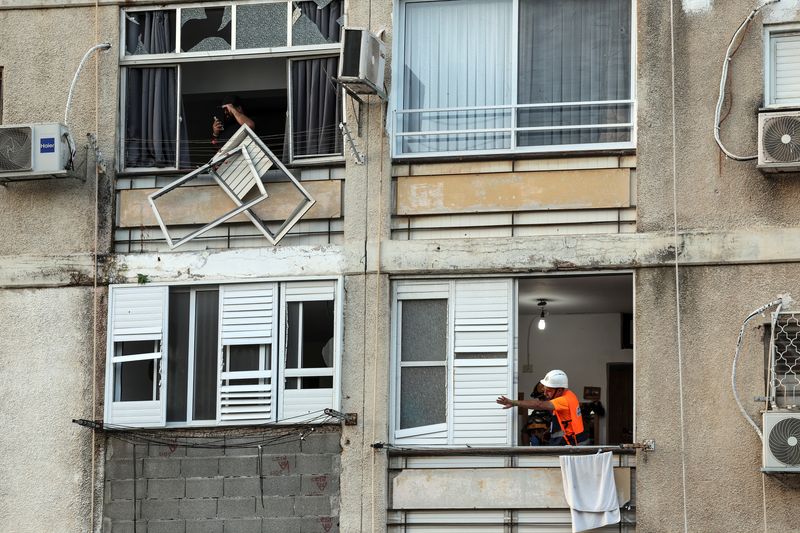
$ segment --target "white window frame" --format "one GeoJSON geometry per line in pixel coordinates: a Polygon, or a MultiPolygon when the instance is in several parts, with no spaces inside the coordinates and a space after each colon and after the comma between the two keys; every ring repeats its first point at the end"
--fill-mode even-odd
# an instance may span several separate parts
{"type": "MultiPolygon", "coordinates": [[[[776,53],[775,49],[776,41],[785,36],[792,35],[797,35],[800,39],[800,23],[786,23],[788,24],[765,25],[763,30],[764,56],[764,108],[800,107],[800,96],[796,101],[780,102],[775,102],[775,86],[776,64],[775,57],[776,53]]],[[[800,69],[797,74],[800,75],[800,69]]]]}
{"type": "MultiPolygon", "coordinates": [[[[181,64],[190,62],[247,59],[286,58],[287,72],[287,126],[289,130],[289,165],[337,163],[345,161],[343,141],[342,154],[294,157],[292,137],[291,88],[291,60],[297,60],[340,56],[342,42],[316,45],[292,45],[292,0],[229,0],[225,2],[154,5],[122,8],[119,15],[120,25],[119,54],[118,59],[120,68],[119,99],[119,121],[117,129],[118,148],[117,171],[129,174],[151,174],[161,172],[177,171],[180,154],[180,114],[176,118],[176,140],[175,165],[168,167],[126,167],[125,162],[125,116],[127,85],[127,71],[129,67],[176,67],[177,110],[182,108],[182,79],[181,64]],[[237,6],[242,5],[265,3],[287,4],[287,46],[262,48],[236,49],[237,6]],[[195,52],[179,52],[181,35],[181,10],[197,7],[209,8],[218,7],[231,7],[231,50],[195,52]],[[176,49],[173,53],[157,54],[125,55],[126,31],[126,12],[175,11],[175,31],[176,49]]],[[[347,23],[347,10],[344,9],[342,32],[347,23]]],[[[342,99],[342,118],[346,113],[344,96],[342,99]]]]}
{"type": "MultiPolygon", "coordinates": [[[[393,443],[405,446],[431,446],[454,447],[469,446],[469,442],[458,442],[469,438],[455,433],[454,422],[456,417],[455,392],[456,384],[455,380],[456,368],[497,366],[496,360],[505,359],[505,394],[512,398],[516,393],[516,321],[517,281],[510,278],[498,278],[494,280],[509,284],[507,298],[507,329],[505,337],[506,350],[505,357],[489,359],[462,359],[457,355],[471,353],[482,354],[486,353],[482,348],[465,346],[457,347],[459,333],[471,331],[472,326],[457,323],[457,299],[460,293],[457,285],[468,283],[480,283],[481,279],[469,278],[431,280],[395,280],[392,287],[390,371],[390,403],[389,416],[390,438],[393,443]],[[417,363],[403,363],[400,359],[402,301],[413,300],[447,300],[447,356],[443,363],[446,368],[446,423],[404,429],[400,429],[400,413],[402,400],[400,396],[400,380],[403,367],[416,366],[440,366],[428,361],[417,363]]],[[[510,410],[502,411],[498,405],[495,413],[505,419],[502,439],[488,446],[511,446],[515,441],[516,421],[510,410]]],[[[488,327],[484,323],[475,330],[483,331],[488,327]]],[[[487,402],[487,408],[492,409],[494,405],[487,402]]]]}
{"type": "Polygon", "coordinates": [[[230,426],[252,422],[222,421],[219,400],[221,382],[226,378],[222,370],[223,358],[228,356],[227,348],[234,343],[222,344],[222,301],[223,287],[234,285],[238,286],[263,283],[274,283],[277,297],[273,302],[273,334],[269,352],[264,343],[248,342],[242,345],[258,345],[260,352],[260,369],[252,375],[260,380],[269,358],[272,387],[272,416],[269,422],[279,424],[295,424],[305,422],[300,416],[284,420],[284,379],[291,377],[330,375],[333,380],[333,389],[318,389],[328,391],[326,406],[339,411],[341,403],[341,366],[343,330],[343,280],[340,276],[333,278],[287,278],[211,284],[182,283],[168,284],[148,284],[147,289],[163,291],[162,325],[160,333],[139,334],[134,329],[123,338],[114,334],[114,299],[125,290],[129,295],[141,287],[134,285],[109,285],[108,329],[104,418],[106,424],[136,427],[197,427],[230,426]],[[309,301],[314,300],[332,301],[334,305],[333,342],[333,368],[285,371],[286,338],[286,303],[290,301],[309,301]],[[217,386],[214,396],[217,402],[216,420],[191,420],[194,394],[193,372],[194,366],[194,335],[196,326],[195,307],[196,292],[218,290],[220,295],[220,312],[218,318],[218,331],[217,354],[218,359],[217,386]],[[190,294],[187,375],[187,420],[183,422],[166,422],[168,394],[167,390],[169,302],[170,288],[185,287],[190,294]],[[148,406],[148,414],[157,407],[160,413],[159,420],[149,419],[145,422],[127,420],[124,424],[114,417],[115,405],[140,402],[113,402],[115,389],[118,385],[114,375],[116,363],[152,358],[157,364],[159,399],[148,406]],[[127,341],[160,341],[160,352],[122,356],[116,355],[116,343],[127,341]],[[317,288],[328,285],[328,293],[286,297],[287,288],[308,287],[317,288]]]}
{"type": "MultiPolygon", "coordinates": [[[[637,23],[637,1],[631,0],[631,34],[630,99],[618,102],[631,104],[630,141],[615,143],[599,143],[568,145],[517,147],[517,109],[521,108],[542,106],[535,104],[517,104],[519,25],[519,0],[513,0],[512,43],[512,104],[491,107],[511,109],[511,147],[507,149],[469,150],[461,150],[434,152],[402,153],[399,148],[398,135],[406,133],[399,131],[398,113],[409,112],[402,108],[403,66],[403,51],[405,20],[405,5],[412,3],[439,1],[443,0],[401,0],[395,3],[393,19],[399,22],[395,26],[396,35],[393,40],[392,51],[393,64],[392,68],[393,84],[389,100],[391,112],[389,116],[389,129],[391,133],[391,153],[393,159],[416,159],[507,154],[569,152],[594,152],[612,150],[635,150],[637,135],[637,105],[636,88],[637,66],[637,23]]],[[[591,102],[581,102],[586,105],[591,102]]]]}

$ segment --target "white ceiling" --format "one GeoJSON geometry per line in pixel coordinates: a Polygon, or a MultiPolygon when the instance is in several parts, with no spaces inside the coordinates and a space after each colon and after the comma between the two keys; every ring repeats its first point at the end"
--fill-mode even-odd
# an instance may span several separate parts
{"type": "Polygon", "coordinates": [[[586,275],[576,276],[566,275],[546,277],[523,278],[519,280],[519,314],[534,314],[539,313],[538,301],[542,299],[547,300],[546,311],[551,314],[625,313],[632,313],[633,305],[633,279],[631,274],[607,274],[603,275],[586,275]]]}

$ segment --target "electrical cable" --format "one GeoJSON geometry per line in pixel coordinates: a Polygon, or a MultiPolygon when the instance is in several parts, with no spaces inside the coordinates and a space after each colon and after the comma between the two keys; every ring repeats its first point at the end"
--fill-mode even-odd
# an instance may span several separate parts
{"type": "Polygon", "coordinates": [[[673,232],[676,319],[677,364],[679,388],[679,413],[680,435],[681,471],[684,533],[688,533],[688,515],[685,430],[685,423],[682,346],[679,263],[679,255],[677,183],[677,130],[676,107],[675,35],[674,14],[674,0],[670,0],[671,82],[672,147],[673,215],[673,232]]]}
{"type": "Polygon", "coordinates": [[[746,161],[758,159],[758,155],[750,156],[740,156],[733,153],[726,149],[721,140],[720,132],[721,126],[721,115],[725,97],[729,66],[733,58],[741,43],[736,44],[737,40],[742,32],[746,30],[753,19],[758,12],[765,7],[771,4],[779,2],[781,0],[769,0],[753,9],[750,13],[740,25],[734,33],[728,45],[723,63],[719,89],[719,94],[715,110],[714,137],[717,144],[727,157],[736,161],[746,161]]]}

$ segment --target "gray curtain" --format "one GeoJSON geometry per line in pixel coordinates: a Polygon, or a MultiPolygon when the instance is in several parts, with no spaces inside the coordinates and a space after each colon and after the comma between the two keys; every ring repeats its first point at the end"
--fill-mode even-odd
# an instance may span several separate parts
{"type": "MultiPolygon", "coordinates": [[[[519,35],[518,103],[550,103],[629,99],[631,79],[631,0],[520,0],[519,35]]],[[[631,104],[604,105],[600,104],[519,110],[518,127],[531,127],[625,123],[631,121],[631,104]]],[[[630,128],[594,128],[590,129],[519,133],[518,140],[519,146],[530,146],[630,141],[630,128]]]]}
{"type": "MultiPolygon", "coordinates": [[[[126,68],[125,131],[125,167],[171,167],[176,165],[177,118],[178,114],[177,81],[177,69],[172,67],[126,68]]],[[[174,51],[174,17],[164,11],[138,13],[137,23],[127,22],[126,48],[134,45],[140,53],[158,54],[174,51]]],[[[186,132],[182,131],[181,161],[179,167],[188,167],[188,151],[185,144],[186,132]]]]}
{"type": "MultiPolygon", "coordinates": [[[[292,88],[291,103],[293,156],[308,156],[338,154],[342,153],[342,139],[338,126],[342,119],[341,95],[334,80],[338,74],[338,57],[292,61],[292,88]]],[[[337,0],[318,10],[316,2],[301,2],[297,4],[303,15],[311,20],[328,42],[339,42],[340,35],[341,0],[337,0]]]]}

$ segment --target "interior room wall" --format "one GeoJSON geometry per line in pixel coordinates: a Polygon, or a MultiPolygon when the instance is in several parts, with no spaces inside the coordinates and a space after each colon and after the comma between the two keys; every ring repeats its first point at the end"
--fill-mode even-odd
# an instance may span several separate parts
{"type": "MultiPolygon", "coordinates": [[[[519,320],[518,356],[519,380],[518,390],[528,396],[538,382],[550,369],[561,369],[567,373],[571,390],[583,401],[583,390],[585,386],[600,387],[603,406],[607,408],[607,362],[633,362],[633,349],[621,349],[621,315],[617,313],[602,314],[586,314],[552,315],[546,317],[546,330],[537,330],[538,315],[520,315],[519,320]],[[523,372],[527,364],[531,365],[532,372],[523,372]]],[[[604,442],[606,434],[606,417],[600,419],[600,437],[604,442]]]]}

